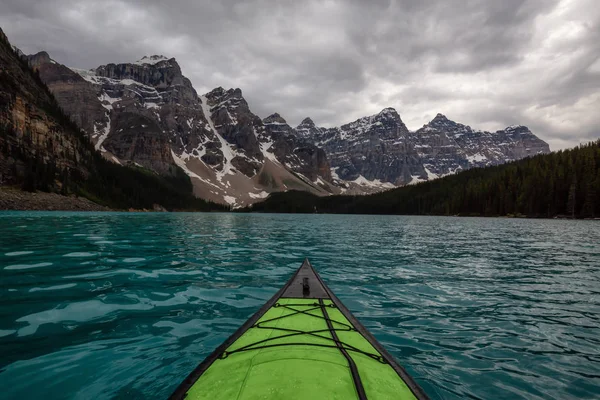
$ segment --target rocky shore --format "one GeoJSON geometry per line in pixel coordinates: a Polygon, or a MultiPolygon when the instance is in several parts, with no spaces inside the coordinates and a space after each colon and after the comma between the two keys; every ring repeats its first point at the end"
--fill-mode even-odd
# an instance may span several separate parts
{"type": "Polygon", "coordinates": [[[65,196],[54,193],[38,192],[27,192],[16,188],[8,187],[0,187],[0,210],[35,210],[58,211],[110,211],[109,208],[99,205],[83,197],[65,196]]]}

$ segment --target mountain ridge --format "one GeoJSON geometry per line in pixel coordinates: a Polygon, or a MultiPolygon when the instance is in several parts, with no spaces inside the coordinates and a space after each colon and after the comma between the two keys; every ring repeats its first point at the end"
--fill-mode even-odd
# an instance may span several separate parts
{"type": "Polygon", "coordinates": [[[145,56],[133,63],[106,64],[90,70],[70,69],[52,60],[46,52],[28,56],[70,115],[83,127],[107,159],[120,164],[138,164],[162,174],[169,173],[174,165],[182,167],[194,183],[194,193],[202,198],[236,206],[242,206],[260,200],[271,192],[295,189],[306,190],[319,195],[343,193],[368,193],[432,179],[476,166],[492,165],[550,150],[525,127],[491,133],[473,130],[469,127],[449,120],[441,114],[416,131],[409,131],[395,109],[387,106],[378,113],[332,128],[319,127],[309,116],[294,128],[277,112],[262,119],[251,111],[239,88],[226,89],[218,87],[203,95],[197,93],[188,78],[184,76],[176,59],[158,55],[145,56]],[[453,137],[453,129],[464,135],[463,139],[453,137]],[[66,72],[63,68],[81,77],[83,82],[66,72]],[[506,144],[496,137],[503,133],[506,144]],[[525,150],[528,144],[533,150],[525,150]]]}
{"type": "Polygon", "coordinates": [[[378,113],[335,128],[319,128],[310,118],[306,118],[298,127],[298,134],[324,148],[331,157],[331,163],[337,174],[342,180],[354,180],[363,177],[368,180],[379,180],[393,183],[398,186],[416,183],[436,178],[474,167],[500,164],[529,156],[551,152],[548,144],[539,139],[526,126],[516,125],[494,132],[474,130],[469,126],[458,123],[439,113],[428,123],[414,131],[409,131],[394,108],[388,107],[378,113]],[[361,161],[370,160],[366,163],[361,161]]]}
{"type": "MultiPolygon", "coordinates": [[[[163,178],[152,171],[136,167],[123,167],[105,160],[94,147],[89,136],[65,112],[52,92],[40,77],[41,68],[33,69],[21,52],[14,48],[0,28],[0,184],[12,188],[20,187],[27,192],[41,191],[69,196],[81,196],[103,206],[121,209],[131,208],[150,209],[223,210],[224,207],[211,204],[192,196],[192,186],[188,177],[176,166],[163,178]]],[[[73,207],[96,208],[87,203],[65,198],[65,203],[73,207]]],[[[71,76],[69,70],[59,68],[57,73],[71,76]]],[[[39,65],[56,65],[42,54],[46,61],[39,65]]],[[[6,207],[7,192],[3,191],[3,207],[6,207]]],[[[35,197],[57,198],[55,196],[32,196],[28,199],[35,197]]],[[[77,77],[71,82],[81,82],[77,77]]]]}
{"type": "Polygon", "coordinates": [[[302,192],[276,193],[265,200],[240,211],[247,212],[375,214],[462,216],[557,218],[574,218],[599,219],[600,213],[600,139],[571,149],[542,154],[504,164],[472,169],[438,179],[365,196],[350,196],[344,195],[321,198],[302,192]]]}

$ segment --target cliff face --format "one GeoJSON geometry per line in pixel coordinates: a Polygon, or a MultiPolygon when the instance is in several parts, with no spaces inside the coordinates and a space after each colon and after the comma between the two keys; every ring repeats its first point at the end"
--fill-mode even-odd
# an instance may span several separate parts
{"type": "Polygon", "coordinates": [[[409,132],[394,108],[386,108],[376,115],[362,118],[337,128],[327,129],[315,127],[311,119],[305,119],[298,129],[300,135],[325,150],[330,160],[331,166],[335,176],[342,180],[359,182],[363,180],[387,182],[397,185],[403,185],[411,182],[413,176],[423,176],[425,172],[412,144],[409,139],[409,132]]]}
{"type": "Polygon", "coordinates": [[[441,176],[474,167],[481,167],[499,164],[520,159],[532,155],[550,153],[548,144],[536,137],[526,126],[513,126],[494,132],[475,130],[468,126],[453,121],[439,113],[435,118],[414,133],[411,137],[426,168],[435,176],[441,176]]]}
{"type": "MultiPolygon", "coordinates": [[[[106,160],[94,147],[89,136],[66,114],[40,76],[42,68],[51,82],[69,82],[80,86],[81,80],[66,69],[48,64],[54,64],[47,55],[41,54],[29,59],[20,52],[13,49],[0,29],[0,186],[12,186],[1,197],[0,206],[15,209],[27,208],[70,209],[94,209],[103,208],[90,206],[90,202],[72,201],[71,197],[64,197],[64,205],[56,205],[60,195],[79,195],[114,208],[201,210],[224,209],[195,198],[192,193],[192,183],[182,170],[175,165],[169,147],[165,152],[156,151],[165,147],[161,131],[147,119],[135,113],[120,112],[114,115],[111,125],[125,132],[121,147],[115,145],[115,152],[138,160],[138,154],[150,154],[148,158],[139,158],[140,162],[148,163],[155,171],[163,168],[161,161],[172,166],[163,176],[138,167],[129,168],[120,166],[106,160]],[[141,136],[129,135],[129,130],[140,124],[147,133],[141,136]],[[31,193],[19,194],[18,186],[31,193]],[[24,205],[14,204],[20,199],[24,199],[24,205]],[[48,193],[37,196],[37,190],[48,193]]],[[[111,155],[115,162],[120,161],[111,155]]]]}
{"type": "Polygon", "coordinates": [[[44,52],[28,57],[30,64],[39,71],[41,77],[50,87],[67,113],[87,131],[97,147],[109,160],[119,163],[136,163],[164,175],[172,173],[174,163],[184,168],[196,186],[196,195],[215,201],[239,205],[264,198],[270,191],[287,190],[284,181],[295,187],[323,194],[329,193],[334,189],[325,184],[326,189],[314,183],[320,177],[324,181],[331,181],[331,174],[325,153],[309,142],[297,140],[292,128],[287,136],[274,138],[259,117],[252,113],[240,89],[217,88],[203,96],[198,95],[176,61],[162,56],[145,57],[135,63],[109,64],[90,70],[71,69],[57,63],[44,52]]]}
{"type": "Polygon", "coordinates": [[[68,68],[52,60],[47,52],[41,52],[28,57],[29,64],[33,69],[37,71],[44,82],[52,92],[63,110],[69,115],[74,122],[86,132],[94,132],[98,129],[96,125],[101,126],[105,126],[108,122],[106,111],[98,99],[98,91],[93,85],[83,79],[80,75],[68,68]]]}
{"type": "Polygon", "coordinates": [[[27,57],[30,64],[34,67],[56,96],[60,105],[91,137],[96,146],[108,160],[123,164],[138,164],[163,175],[172,174],[177,164],[192,178],[197,196],[226,204],[243,205],[264,198],[271,192],[293,189],[307,190],[322,195],[343,192],[359,194],[425,181],[470,168],[497,164],[549,151],[548,145],[523,126],[516,126],[492,133],[475,130],[450,120],[440,114],[419,130],[410,133],[396,110],[387,108],[378,113],[335,128],[320,128],[308,117],[294,129],[276,112],[263,120],[252,112],[240,89],[217,88],[202,96],[198,95],[175,59],[162,56],[150,56],[133,63],[107,64],[91,70],[81,70],[68,68],[51,59],[46,52],[27,57]]]}
{"type": "Polygon", "coordinates": [[[398,186],[429,180],[474,167],[480,167],[499,164],[520,159],[531,155],[549,153],[549,145],[538,138],[525,126],[513,126],[494,133],[474,130],[470,127],[450,120],[440,113],[430,122],[415,132],[409,132],[394,109],[388,108],[374,116],[362,118],[338,128],[327,129],[318,127],[308,117],[296,129],[299,135],[321,147],[327,152],[335,176],[347,181],[362,180],[388,182],[398,186]]]}
{"type": "Polygon", "coordinates": [[[35,189],[39,183],[48,189],[57,189],[60,185],[58,176],[67,176],[73,173],[85,176],[89,172],[83,160],[89,158],[91,150],[82,140],[83,136],[73,124],[66,126],[59,108],[51,93],[47,91],[39,79],[33,74],[24,60],[14,51],[4,34],[0,29],[0,184],[19,184],[30,180],[31,189],[35,189]],[[34,176],[38,181],[41,176],[44,182],[34,182],[34,176]]]}
{"type": "Polygon", "coordinates": [[[251,112],[247,102],[243,97],[240,89],[233,89],[225,90],[219,87],[206,94],[202,98],[205,115],[211,120],[211,128],[227,143],[232,145],[230,150],[226,149],[222,152],[226,162],[226,168],[234,168],[250,178],[256,175],[262,166],[264,156],[261,150],[258,138],[264,131],[260,118],[251,112]]]}
{"type": "Polygon", "coordinates": [[[277,159],[283,164],[313,181],[317,181],[319,177],[328,182],[332,181],[330,166],[325,151],[301,136],[276,112],[262,121],[266,132],[265,137],[270,141],[269,147],[277,159]]]}
{"type": "Polygon", "coordinates": [[[180,67],[174,59],[167,59],[161,56],[145,58],[135,63],[109,64],[88,71],[76,70],[81,77],[95,88],[97,101],[103,107],[106,119],[96,119],[92,136],[96,142],[97,148],[114,156],[122,163],[134,162],[162,174],[168,174],[176,164],[171,155],[171,149],[180,154],[192,153],[201,143],[216,142],[199,107],[199,99],[189,80],[182,75],[180,67]]]}

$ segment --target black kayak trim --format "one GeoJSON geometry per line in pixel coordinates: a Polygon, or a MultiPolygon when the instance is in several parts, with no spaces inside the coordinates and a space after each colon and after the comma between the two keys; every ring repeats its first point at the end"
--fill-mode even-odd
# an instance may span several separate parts
{"type": "MultiPolygon", "coordinates": [[[[325,284],[317,272],[313,268],[308,259],[305,259],[302,265],[279,291],[272,297],[253,315],[195,368],[175,390],[168,399],[175,400],[185,399],[186,394],[199,378],[214,362],[225,354],[227,349],[261,318],[269,309],[275,305],[280,298],[301,298],[330,299],[351,324],[381,355],[384,361],[390,365],[411,391],[418,400],[430,400],[422,389],[405,370],[395,360],[372,335],[353,315],[325,284]],[[305,290],[307,284],[310,291],[305,290]]],[[[348,360],[359,399],[367,399],[355,364],[347,352],[344,355],[348,360]],[[362,395],[358,388],[362,388],[362,395]]],[[[332,336],[337,345],[339,341],[333,329],[332,336]]],[[[330,322],[327,316],[327,323],[329,328],[330,322]]],[[[343,353],[345,349],[340,349],[343,353]]]]}
{"type": "Polygon", "coordinates": [[[398,364],[394,358],[354,316],[326,285],[307,259],[304,262],[312,269],[315,275],[327,293],[331,300],[354,327],[383,357],[384,360],[395,370],[398,375],[406,384],[418,400],[429,400],[429,398],[423,390],[406,371],[403,367],[398,364]]]}
{"type": "Polygon", "coordinates": [[[337,346],[340,351],[346,359],[348,363],[356,390],[359,398],[359,400],[365,400],[367,399],[365,391],[358,370],[354,361],[340,341],[335,330],[332,325],[331,321],[327,312],[326,307],[324,307],[323,299],[319,299],[319,304],[323,305],[322,311],[326,321],[329,331],[337,346]]]}

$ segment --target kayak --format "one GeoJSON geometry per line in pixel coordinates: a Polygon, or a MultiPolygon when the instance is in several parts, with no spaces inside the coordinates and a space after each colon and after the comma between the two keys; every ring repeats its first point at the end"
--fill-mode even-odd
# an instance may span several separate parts
{"type": "Polygon", "coordinates": [[[309,261],[305,260],[289,281],[255,314],[197,367],[179,386],[170,398],[191,400],[248,399],[424,399],[428,398],[421,388],[350,312],[324,283],[309,261]]]}

